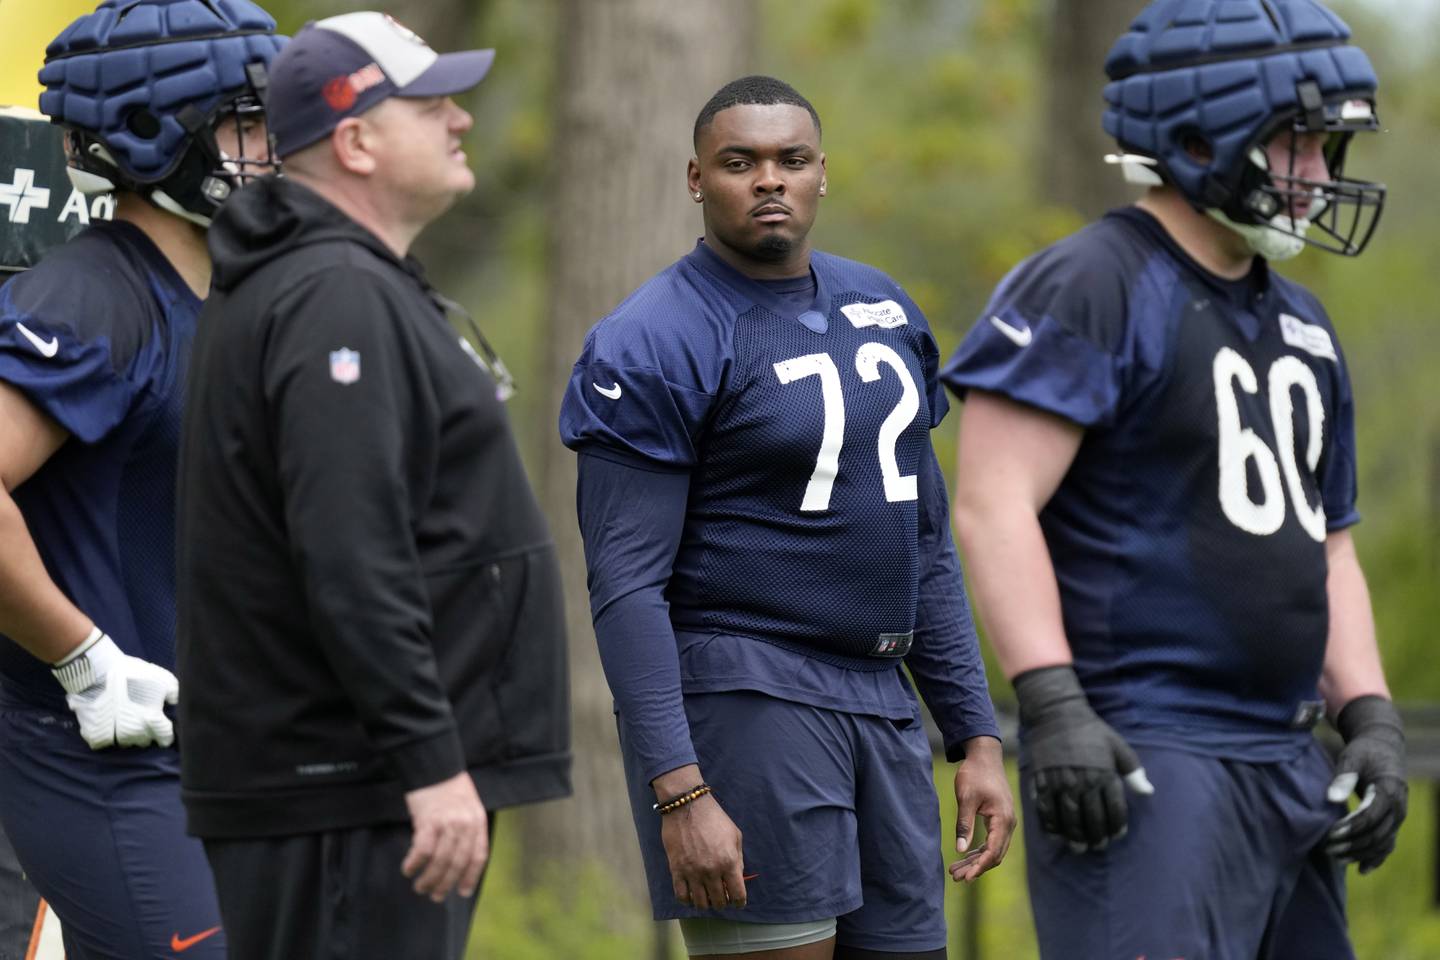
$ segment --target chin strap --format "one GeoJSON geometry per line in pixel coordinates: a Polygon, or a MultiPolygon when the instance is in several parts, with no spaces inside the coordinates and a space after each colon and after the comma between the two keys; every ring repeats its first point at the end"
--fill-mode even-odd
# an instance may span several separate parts
{"type": "Polygon", "coordinates": [[[1252,252],[1271,262],[1281,262],[1292,259],[1305,249],[1306,243],[1304,237],[1311,224],[1309,220],[1303,218],[1293,221],[1286,215],[1278,214],[1264,224],[1238,224],[1219,209],[1208,208],[1203,212],[1244,238],[1252,252]]]}
{"type": "Polygon", "coordinates": [[[188,210],[165,191],[157,187],[147,193],[147,199],[157,207],[173,215],[193,223],[203,228],[209,228],[212,218],[188,210]]]}

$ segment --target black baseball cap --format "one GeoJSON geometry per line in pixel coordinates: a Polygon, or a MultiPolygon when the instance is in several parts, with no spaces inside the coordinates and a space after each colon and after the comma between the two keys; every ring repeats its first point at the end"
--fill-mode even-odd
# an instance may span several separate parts
{"type": "Polygon", "coordinates": [[[326,137],[344,117],[358,116],[391,96],[421,98],[459,94],[476,86],[489,71],[495,52],[489,49],[437,54],[417,35],[385,13],[364,10],[307,23],[269,67],[268,121],[281,159],[326,137]]]}

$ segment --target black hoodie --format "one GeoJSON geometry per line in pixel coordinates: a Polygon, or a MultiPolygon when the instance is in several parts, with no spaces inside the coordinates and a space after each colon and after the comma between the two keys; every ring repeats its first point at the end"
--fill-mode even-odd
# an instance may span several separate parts
{"type": "Polygon", "coordinates": [[[568,692],[559,577],[553,544],[523,470],[495,382],[451,327],[414,261],[400,261],[374,236],[315,193],[295,183],[271,178],[236,194],[209,229],[215,286],[199,320],[187,394],[180,455],[178,660],[183,794],[192,833],[211,838],[291,834],[407,819],[402,793],[470,770],[489,808],[563,796],[569,792],[568,692]]]}

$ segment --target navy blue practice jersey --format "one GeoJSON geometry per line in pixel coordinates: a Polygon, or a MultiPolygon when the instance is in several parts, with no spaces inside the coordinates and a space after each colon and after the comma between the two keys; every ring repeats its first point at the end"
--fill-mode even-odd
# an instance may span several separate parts
{"type": "Polygon", "coordinates": [[[772,290],[738,273],[703,244],[643,286],[590,332],[563,401],[560,428],[568,447],[603,456],[606,450],[692,474],[686,524],[666,594],[676,629],[723,632],[849,657],[899,655],[907,648],[915,625],[918,571],[916,474],[928,457],[929,432],[948,408],[937,379],[938,351],[922,313],[895,283],[874,268],[817,252],[811,256],[816,293],[812,307],[796,315],[772,290]]]}
{"type": "MultiPolygon", "coordinates": [[[[62,591],[125,651],[173,670],[175,625],[174,514],[179,417],[189,350],[200,302],[144,234],[126,222],[97,223],[0,288],[0,379],[16,388],[71,435],[64,445],[13,493],[49,574],[62,591]]],[[[0,638],[0,701],[65,709],[63,692],[46,666],[7,638],[0,638]]]]}
{"type": "Polygon", "coordinates": [[[946,366],[941,379],[959,395],[970,388],[992,391],[1069,419],[1086,429],[1077,457],[1040,518],[1060,587],[1065,628],[1079,674],[1097,710],[1123,729],[1150,731],[1150,739],[1226,750],[1266,739],[1291,748],[1317,716],[1317,689],[1328,629],[1326,535],[1356,522],[1352,400],[1346,370],[1329,319],[1313,295],[1258,263],[1250,278],[1231,283],[1217,279],[1191,260],[1147,213],[1133,208],[1112,214],[1021,264],[1000,285],[980,319],[946,366]]]}

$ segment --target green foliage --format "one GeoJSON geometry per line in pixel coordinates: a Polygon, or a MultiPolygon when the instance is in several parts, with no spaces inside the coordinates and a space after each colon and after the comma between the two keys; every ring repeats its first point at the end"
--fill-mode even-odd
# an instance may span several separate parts
{"type": "MultiPolygon", "coordinates": [[[[947,879],[946,917],[949,934],[949,955],[956,960],[1034,960],[1038,955],[1024,874],[1025,866],[1024,838],[1018,825],[1010,847],[1003,863],[968,885],[958,885],[947,879]],[[978,947],[978,954],[972,956],[965,951],[970,943],[978,947]]],[[[941,839],[941,854],[947,866],[958,858],[953,845],[956,810],[954,790],[954,766],[942,762],[935,765],[935,784],[940,803],[941,818],[938,835],[941,839]]],[[[1018,771],[1013,763],[1008,765],[1012,794],[1018,799],[1018,771]]],[[[977,837],[975,842],[983,842],[983,837],[977,837]]]]}
{"type": "Polygon", "coordinates": [[[1348,910],[1357,957],[1390,960],[1429,960],[1440,955],[1440,910],[1437,911],[1434,862],[1436,854],[1435,812],[1436,788],[1430,784],[1411,782],[1409,817],[1402,829],[1400,846],[1380,869],[1362,877],[1354,868],[1348,874],[1348,910]]]}
{"type": "Polygon", "coordinates": [[[525,855],[518,831],[497,827],[495,848],[472,929],[466,960],[554,960],[559,957],[586,960],[634,960],[650,956],[655,924],[648,918],[648,905],[631,901],[602,864],[551,864],[543,868],[541,882],[526,890],[520,881],[520,861],[525,855]]]}
{"type": "Polygon", "coordinates": [[[809,4],[763,3],[769,43],[758,52],[758,67],[795,83],[815,104],[825,124],[825,146],[831,190],[815,232],[817,246],[880,266],[901,279],[947,342],[953,342],[982,304],[988,290],[1019,258],[1079,225],[1076,217],[1035,204],[1028,161],[1030,108],[1038,97],[1038,47],[1034,42],[1042,17],[1031,4],[997,1],[958,5],[914,0],[894,6],[896,15],[866,19],[866,30],[847,33],[843,50],[821,45],[835,19],[849,21],[852,0],[809,4]]]}

